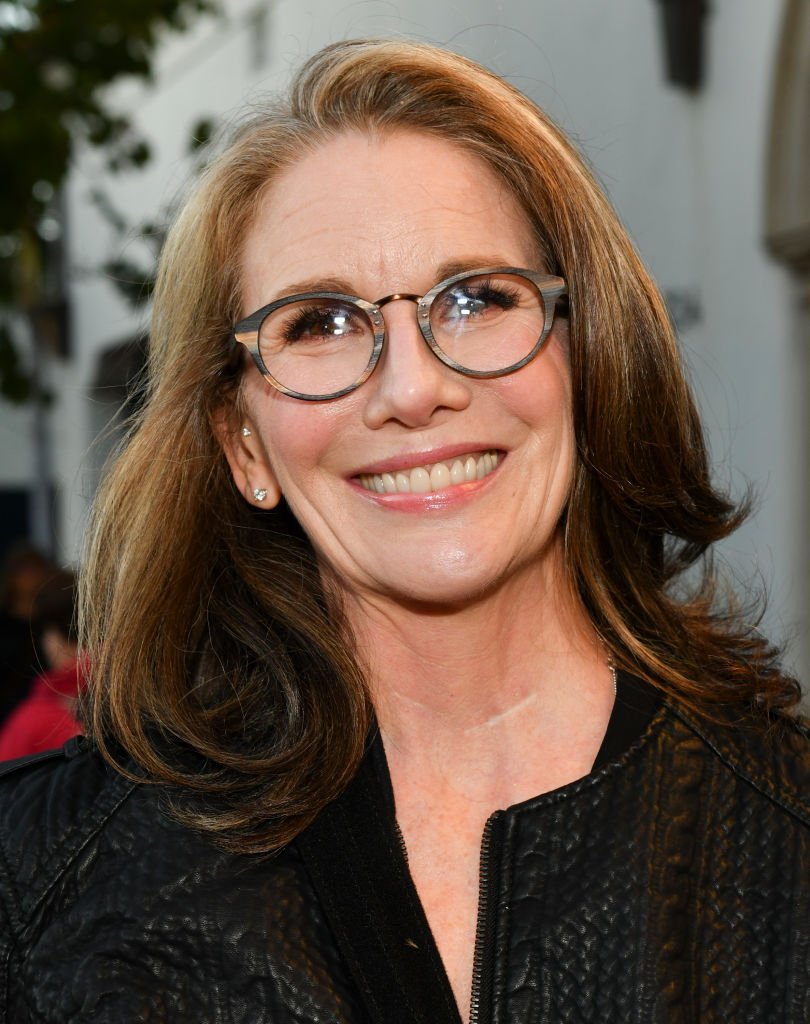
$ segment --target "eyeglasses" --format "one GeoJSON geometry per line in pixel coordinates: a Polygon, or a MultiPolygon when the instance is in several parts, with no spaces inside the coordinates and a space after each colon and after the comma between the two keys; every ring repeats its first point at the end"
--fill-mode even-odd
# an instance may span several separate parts
{"type": "Polygon", "coordinates": [[[382,307],[393,301],[404,300],[415,302],[418,327],[429,348],[442,363],[461,374],[477,378],[495,378],[515,372],[537,356],[552,328],[557,300],[568,293],[564,279],[514,267],[487,267],[460,273],[441,281],[423,296],[397,292],[373,302],[354,296],[329,291],[295,294],[269,303],[232,327],[233,337],[248,349],[257,367],[268,382],[285,395],[305,401],[324,401],[341,397],[359,387],[373,373],[381,355],[386,335],[382,307]]]}

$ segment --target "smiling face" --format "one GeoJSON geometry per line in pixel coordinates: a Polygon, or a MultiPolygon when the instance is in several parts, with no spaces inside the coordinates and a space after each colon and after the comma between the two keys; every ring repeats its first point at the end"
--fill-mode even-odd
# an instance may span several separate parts
{"type": "MultiPolygon", "coordinates": [[[[417,327],[414,303],[403,299],[383,306],[387,339],[379,364],[364,385],[342,398],[311,404],[280,394],[247,360],[243,388],[249,434],[230,432],[224,444],[238,487],[248,500],[266,508],[283,495],[324,563],[351,594],[443,605],[467,603],[527,575],[550,589],[562,580],[559,521],[571,486],[574,452],[569,373],[565,347],[565,321],[558,322],[538,356],[521,370],[497,379],[472,379],[446,367],[431,352],[417,327]],[[269,492],[260,504],[252,493],[257,487],[269,492]]],[[[286,293],[310,290],[339,291],[373,301],[396,292],[422,295],[443,278],[468,267],[509,266],[543,270],[525,214],[486,165],[459,147],[429,136],[401,131],[379,137],[347,132],[329,140],[278,177],[264,197],[244,246],[242,265],[242,313],[246,315],[286,293]]]]}

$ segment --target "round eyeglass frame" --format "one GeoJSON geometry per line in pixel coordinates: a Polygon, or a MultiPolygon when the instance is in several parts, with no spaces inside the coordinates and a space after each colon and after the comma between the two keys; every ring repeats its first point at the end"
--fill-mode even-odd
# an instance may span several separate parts
{"type": "Polygon", "coordinates": [[[520,369],[534,359],[549,336],[554,320],[558,299],[568,294],[566,282],[560,276],[547,275],[525,268],[491,266],[471,269],[441,280],[422,296],[408,293],[394,293],[373,302],[352,295],[329,291],[313,291],[289,295],[268,304],[238,322],[232,329],[232,337],[247,349],[260,373],[273,387],[286,396],[308,402],[317,402],[337,399],[359,388],[370,376],[378,364],[387,336],[381,307],[392,301],[403,300],[416,302],[417,321],[421,334],[434,356],[451,369],[469,377],[490,379],[508,375],[520,369]],[[545,321],[540,336],[530,352],[517,362],[498,370],[472,370],[461,365],[444,353],[434,338],[430,324],[430,309],[437,296],[453,285],[468,278],[496,274],[519,276],[532,282],[543,300],[545,321]],[[334,392],[322,395],[308,394],[291,389],[275,378],[264,363],[258,344],[262,322],[276,310],[294,301],[324,299],[353,303],[368,316],[374,335],[373,347],[366,367],[353,383],[334,392]]]}

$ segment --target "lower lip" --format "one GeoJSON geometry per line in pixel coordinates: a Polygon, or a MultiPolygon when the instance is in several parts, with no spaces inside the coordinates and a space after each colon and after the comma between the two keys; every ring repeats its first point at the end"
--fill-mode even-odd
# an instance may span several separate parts
{"type": "Polygon", "coordinates": [[[353,479],[348,482],[362,497],[381,507],[402,512],[416,512],[439,511],[455,507],[477,496],[486,489],[494,478],[498,476],[506,458],[502,454],[497,467],[484,478],[467,483],[455,485],[442,490],[423,494],[401,493],[380,493],[366,489],[353,479]]]}

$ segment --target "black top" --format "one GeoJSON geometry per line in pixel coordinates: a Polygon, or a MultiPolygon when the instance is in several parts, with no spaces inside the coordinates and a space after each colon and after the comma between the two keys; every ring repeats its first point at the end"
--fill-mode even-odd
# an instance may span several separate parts
{"type": "Polygon", "coordinates": [[[644,732],[660,706],[662,699],[659,691],[637,679],[622,672],[616,672],[616,697],[604,738],[593,765],[593,771],[621,756],[644,732]]]}

